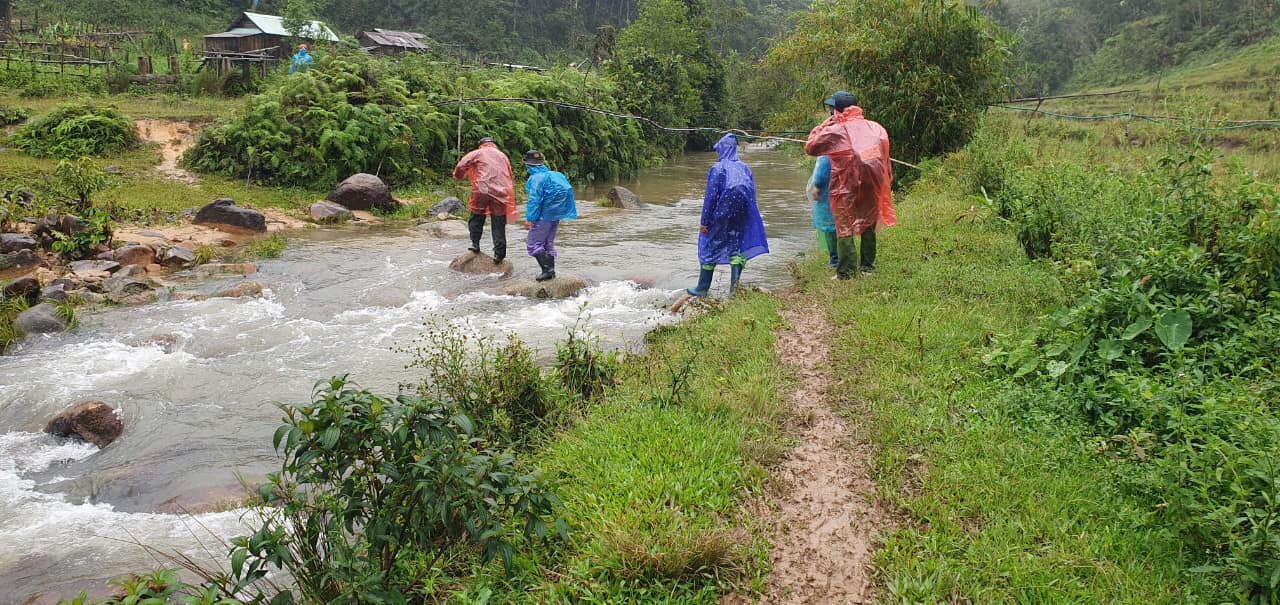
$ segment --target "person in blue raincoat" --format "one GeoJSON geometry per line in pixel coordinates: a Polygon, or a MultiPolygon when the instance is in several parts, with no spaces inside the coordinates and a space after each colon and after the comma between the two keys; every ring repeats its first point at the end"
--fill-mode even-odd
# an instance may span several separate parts
{"type": "Polygon", "coordinates": [[[699,242],[700,277],[697,287],[686,290],[689,296],[702,297],[708,293],[716,266],[728,264],[731,269],[730,294],[734,293],[748,260],[769,252],[763,221],[757,207],[754,177],[749,167],[738,158],[736,137],[729,133],[715,145],[720,160],[709,169],[701,219],[699,242]]]}
{"type": "Polygon", "coordinates": [[[835,219],[830,206],[829,191],[830,187],[831,165],[829,157],[821,155],[818,159],[807,187],[807,198],[813,203],[813,225],[818,234],[820,242],[829,255],[830,266],[834,268],[838,265],[837,241],[835,219]]]}
{"type": "Polygon", "coordinates": [[[289,72],[291,74],[305,71],[314,63],[314,59],[310,54],[307,44],[301,44],[292,59],[289,72]]]}
{"type": "Polygon", "coordinates": [[[523,162],[529,173],[526,188],[528,199],[526,210],[526,227],[529,231],[527,242],[528,254],[536,259],[542,271],[535,281],[547,281],[555,278],[555,263],[558,253],[554,245],[560,221],[577,219],[577,214],[573,188],[564,174],[549,169],[546,165],[542,153],[531,149],[524,155],[523,162]]]}

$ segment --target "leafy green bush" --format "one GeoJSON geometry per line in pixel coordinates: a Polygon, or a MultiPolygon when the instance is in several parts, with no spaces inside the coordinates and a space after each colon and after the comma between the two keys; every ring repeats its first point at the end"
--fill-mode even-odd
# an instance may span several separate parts
{"type": "Polygon", "coordinates": [[[555,370],[567,392],[585,401],[598,400],[616,381],[621,366],[617,353],[602,351],[598,342],[582,330],[580,321],[569,332],[565,340],[557,343],[555,370]]]}
{"type": "Polygon", "coordinates": [[[55,167],[52,187],[53,191],[70,201],[75,212],[83,212],[93,207],[93,196],[105,189],[107,184],[107,175],[91,158],[81,157],[75,160],[61,160],[55,167]]]}
{"type": "Polygon", "coordinates": [[[78,260],[84,258],[99,245],[110,243],[113,233],[111,216],[105,211],[95,208],[88,208],[80,217],[72,216],[64,217],[73,225],[68,231],[54,230],[49,231],[54,239],[50,247],[64,258],[70,260],[78,260]]]}
{"type": "Polygon", "coordinates": [[[269,93],[251,98],[244,113],[226,124],[202,131],[195,146],[187,153],[186,162],[196,170],[239,177],[247,176],[273,184],[326,186],[359,172],[376,173],[395,185],[411,182],[422,178],[422,158],[444,152],[447,117],[433,110],[410,101],[403,82],[392,79],[379,79],[363,64],[342,59],[328,59],[315,69],[288,77],[269,93]]]}
{"type": "Polygon", "coordinates": [[[76,158],[87,156],[104,156],[136,147],[140,142],[134,122],[114,108],[80,105],[63,107],[22,127],[11,139],[14,145],[29,154],[37,157],[76,158]]]}
{"type": "Polygon", "coordinates": [[[814,3],[812,11],[802,18],[794,32],[770,49],[762,75],[785,78],[773,85],[795,93],[788,96],[781,112],[769,121],[771,127],[784,130],[813,127],[819,115],[822,100],[838,87],[854,92],[870,118],[882,124],[889,131],[895,157],[910,161],[959,149],[972,137],[984,107],[1006,95],[1012,67],[1009,43],[1004,32],[975,8],[955,0],[826,0],[814,3]]]}
{"type": "Polygon", "coordinates": [[[1151,500],[1162,527],[1183,537],[1207,562],[1194,571],[1218,574],[1238,582],[1237,598],[1258,604],[1280,599],[1280,416],[1274,406],[1280,395],[1275,353],[1280,345],[1280,191],[1246,176],[1229,181],[1214,176],[1212,153],[1185,149],[1138,174],[1110,174],[1090,166],[1023,167],[997,196],[996,207],[1007,208],[1020,231],[1049,231],[1053,246],[1036,252],[1061,262],[1080,277],[1081,300],[1051,316],[1042,328],[1023,341],[1005,342],[987,357],[1025,387],[1024,405],[1031,414],[1058,413],[1082,418],[1096,431],[1098,450],[1134,462],[1129,485],[1151,500]],[[1060,217],[1056,222],[1040,224],[1035,204],[1060,217]]]}
{"type": "MultiPolygon", "coordinates": [[[[579,101],[582,75],[567,70],[544,74],[480,71],[458,79],[455,71],[407,56],[400,64],[356,54],[322,58],[311,70],[284,78],[264,94],[252,98],[243,113],[221,126],[204,130],[185,158],[188,165],[199,171],[284,184],[326,188],[359,171],[377,174],[395,186],[450,175],[457,158],[457,86],[463,85],[466,95],[579,101]]],[[[548,105],[494,102],[465,105],[462,109],[464,153],[483,136],[490,136],[517,162],[524,149],[540,148],[556,168],[576,179],[607,179],[629,173],[646,163],[648,147],[640,127],[634,123],[548,105]]],[[[614,108],[607,83],[598,86],[605,109],[614,108]]]]}
{"type": "Polygon", "coordinates": [[[438,400],[452,402],[477,421],[477,430],[492,440],[512,442],[527,442],[528,438],[551,421],[560,407],[560,393],[555,390],[553,382],[543,375],[530,350],[513,336],[502,342],[492,337],[474,337],[451,325],[427,329],[412,352],[414,358],[408,368],[425,370],[426,376],[417,388],[420,394],[438,400]]]}
{"type": "Polygon", "coordinates": [[[28,119],[31,113],[29,109],[21,107],[0,107],[0,126],[10,126],[20,124],[28,119]]]}
{"type": "Polygon", "coordinates": [[[343,376],[319,385],[312,404],[282,407],[286,418],[272,440],[284,458],[281,469],[259,491],[265,505],[257,509],[264,523],[254,535],[233,539],[230,574],[214,578],[224,592],[261,603],[412,602],[438,598],[423,582],[439,566],[448,566],[451,551],[463,545],[479,546],[481,562],[499,558],[509,569],[517,545],[567,533],[566,523],[554,516],[561,504],[536,475],[518,469],[511,454],[494,451],[485,440],[475,437],[472,420],[455,405],[405,395],[390,400],[350,386],[343,376]],[[296,584],[293,588],[280,588],[265,578],[272,569],[287,571],[296,584]]]}

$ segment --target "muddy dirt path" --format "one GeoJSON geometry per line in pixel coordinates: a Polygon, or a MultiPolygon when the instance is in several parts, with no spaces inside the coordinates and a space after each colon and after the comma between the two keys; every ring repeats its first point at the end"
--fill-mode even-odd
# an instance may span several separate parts
{"type": "Polygon", "coordinates": [[[832,375],[829,340],[832,329],[822,310],[791,298],[782,314],[788,325],[777,333],[776,348],[780,358],[799,380],[789,397],[798,425],[799,446],[789,453],[777,473],[782,492],[774,495],[771,503],[777,529],[771,559],[774,567],[767,593],[759,602],[774,604],[852,604],[872,602],[875,590],[870,571],[876,538],[892,525],[892,518],[883,505],[877,504],[869,468],[870,445],[855,439],[845,419],[835,412],[831,398],[832,375]]]}
{"type": "Polygon", "coordinates": [[[196,126],[192,122],[152,119],[142,119],[136,121],[140,136],[145,142],[157,143],[160,147],[162,162],[156,169],[157,173],[167,178],[182,182],[193,183],[197,180],[194,174],[178,166],[183,153],[194,144],[196,137],[196,126]]]}

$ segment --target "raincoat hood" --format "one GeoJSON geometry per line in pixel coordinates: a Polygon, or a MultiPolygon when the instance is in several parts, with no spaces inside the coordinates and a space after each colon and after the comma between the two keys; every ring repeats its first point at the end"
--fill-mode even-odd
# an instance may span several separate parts
{"type": "Polygon", "coordinates": [[[536,175],[549,172],[550,170],[547,166],[543,165],[534,165],[526,164],[526,166],[528,173],[531,177],[536,175]]]}
{"type": "Polygon", "coordinates": [[[737,144],[736,136],[732,134],[726,134],[714,147],[718,154],[720,161],[738,161],[737,144]]]}
{"type": "Polygon", "coordinates": [[[836,113],[835,118],[836,116],[837,121],[844,122],[854,119],[865,119],[865,115],[864,110],[860,107],[855,105],[850,107],[843,111],[836,113]]]}

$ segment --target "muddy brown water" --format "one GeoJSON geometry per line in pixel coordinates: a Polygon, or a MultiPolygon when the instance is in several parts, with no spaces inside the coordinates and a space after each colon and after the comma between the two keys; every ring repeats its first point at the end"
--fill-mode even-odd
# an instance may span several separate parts
{"type": "MultiPolygon", "coordinates": [[[[678,320],[664,310],[697,276],[696,241],[705,173],[715,156],[693,153],[646,172],[628,185],[650,204],[639,211],[599,209],[586,200],[603,199],[604,188],[582,187],[579,195],[583,218],[561,227],[559,271],[583,276],[597,284],[571,300],[539,301],[495,294],[501,283],[496,278],[463,276],[446,270],[449,262],[466,248],[465,240],[435,240],[398,228],[319,230],[293,240],[281,259],[262,262],[255,278],[268,286],[262,299],[218,299],[115,309],[82,317],[82,325],[72,333],[29,339],[0,360],[0,603],[18,601],[37,593],[66,596],[125,573],[153,570],[157,565],[134,541],[208,561],[226,561],[218,539],[247,533],[252,522],[241,509],[185,515],[174,512],[219,510],[236,498],[237,477],[257,478],[278,464],[269,442],[281,416],[275,402],[306,402],[316,381],[347,372],[363,387],[388,394],[416,378],[399,349],[412,343],[426,321],[447,322],[480,334],[515,334],[546,355],[579,318],[610,347],[633,350],[653,327],[678,320]],[[51,416],[87,397],[117,406],[126,428],[122,438],[105,449],[55,439],[39,432],[51,416]]],[[[786,266],[814,241],[809,212],[802,193],[807,174],[795,158],[777,150],[749,148],[742,155],[755,172],[772,253],[750,263],[743,282],[772,289],[791,283],[786,266]]],[[[532,279],[538,268],[523,252],[523,230],[509,230],[517,279],[532,279]]],[[[713,290],[722,296],[728,276],[719,273],[713,290]]],[[[233,282],[216,280],[198,286],[209,291],[233,282]]]]}

